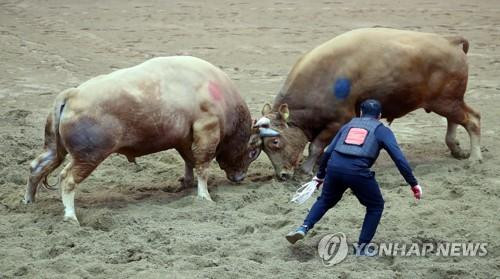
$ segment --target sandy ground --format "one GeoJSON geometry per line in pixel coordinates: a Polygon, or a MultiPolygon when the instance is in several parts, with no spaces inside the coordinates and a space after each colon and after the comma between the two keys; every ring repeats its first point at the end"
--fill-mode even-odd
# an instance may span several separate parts
{"type": "MultiPolygon", "coordinates": [[[[4,1],[0,6],[0,278],[22,277],[31,278],[234,278],[242,277],[277,278],[491,278],[499,276],[499,172],[500,34],[500,4],[496,1],[367,1],[180,1],[107,1],[103,4],[91,1],[4,1]],[[302,221],[313,199],[300,207],[287,202],[301,181],[279,182],[272,177],[271,165],[264,152],[250,168],[247,180],[241,185],[230,184],[215,163],[211,167],[209,186],[215,205],[196,200],[194,188],[175,193],[184,168],[180,157],[172,151],[139,158],[137,167],[119,155],[110,157],[78,188],[76,206],[81,228],[62,222],[62,205],[58,192],[40,191],[36,205],[25,206],[20,203],[24,190],[29,162],[41,152],[44,122],[55,95],[96,75],[139,63],[150,57],[183,54],[198,56],[222,68],[234,79],[256,118],[264,102],[272,100],[293,64],[301,54],[336,35],[357,27],[383,26],[465,36],[470,42],[470,77],[466,101],[482,113],[482,139],[484,163],[475,166],[451,158],[444,141],[445,119],[419,110],[394,123],[393,128],[425,191],[425,198],[417,205],[387,155],[381,157],[375,168],[386,202],[386,208],[375,241],[419,242],[489,242],[487,257],[384,257],[359,259],[352,256],[332,267],[323,266],[315,248],[326,233],[345,232],[351,242],[357,238],[365,210],[349,192],[335,209],[328,213],[306,240],[294,246],[289,245],[283,236],[302,221]]],[[[466,133],[461,128],[460,139],[467,145],[466,133]]]]}

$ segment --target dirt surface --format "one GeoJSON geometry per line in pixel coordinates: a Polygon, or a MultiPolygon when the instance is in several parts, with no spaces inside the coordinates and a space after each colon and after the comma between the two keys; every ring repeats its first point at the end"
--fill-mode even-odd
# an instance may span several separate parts
{"type": "MultiPolygon", "coordinates": [[[[0,278],[228,278],[250,277],[267,278],[493,278],[499,275],[499,175],[500,31],[500,6],[498,1],[285,1],[102,1],[50,1],[0,1],[0,278]],[[354,28],[380,26],[464,36],[470,41],[469,59],[470,75],[466,101],[482,113],[482,139],[484,163],[477,165],[453,159],[444,142],[446,120],[420,110],[394,122],[392,127],[424,188],[425,198],[417,205],[412,199],[411,193],[385,153],[374,167],[386,201],[386,208],[374,242],[487,242],[489,254],[484,257],[392,257],[358,258],[349,255],[343,263],[330,267],[323,266],[316,250],[317,244],[326,233],[345,232],[351,242],[357,239],[365,210],[350,193],[322,220],[306,240],[291,247],[283,236],[301,222],[314,199],[301,206],[287,202],[302,181],[279,182],[274,179],[271,165],[264,152],[251,167],[245,182],[239,185],[231,184],[215,163],[211,166],[209,186],[215,204],[197,200],[195,189],[176,192],[183,169],[182,160],[173,150],[139,158],[137,167],[122,156],[110,156],[77,190],[76,208],[81,227],[62,222],[63,209],[58,192],[40,191],[35,205],[21,205],[30,161],[42,151],[44,121],[57,93],[97,75],[139,63],[151,57],[184,54],[200,57],[222,68],[236,83],[256,118],[264,102],[271,102],[292,66],[302,53],[339,34],[354,28]]],[[[460,128],[462,144],[468,145],[466,133],[460,128]]]]}

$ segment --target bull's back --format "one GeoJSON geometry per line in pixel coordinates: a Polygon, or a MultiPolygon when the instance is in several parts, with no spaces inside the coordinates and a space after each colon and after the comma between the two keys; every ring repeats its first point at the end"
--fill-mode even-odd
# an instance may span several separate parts
{"type": "MultiPolygon", "coordinates": [[[[440,80],[444,77],[452,76],[462,78],[467,76],[467,66],[465,54],[462,47],[441,36],[434,34],[382,28],[369,28],[354,30],[340,35],[308,52],[296,64],[291,71],[283,87],[275,100],[275,107],[282,103],[288,103],[293,117],[293,109],[305,111],[312,107],[315,113],[308,116],[325,123],[318,123],[318,129],[346,113],[354,113],[355,106],[362,100],[370,97],[380,99],[386,109],[384,117],[393,118],[399,117],[416,108],[428,97],[433,94],[439,94],[440,80]],[[349,91],[346,96],[335,96],[335,82],[340,79],[349,80],[349,91]],[[391,108],[390,104],[396,102],[402,105],[391,108]]],[[[302,119],[297,122],[310,121],[314,119],[302,119]]],[[[308,114],[301,112],[301,117],[308,114]]]]}
{"type": "MultiPolygon", "coordinates": [[[[192,57],[162,57],[149,60],[139,65],[118,71],[89,80],[78,87],[78,94],[69,100],[65,110],[66,116],[63,125],[73,132],[68,132],[68,139],[78,137],[76,131],[86,130],[92,132],[91,138],[111,139],[104,143],[98,142],[94,145],[105,145],[105,149],[119,152],[135,157],[175,147],[184,144],[190,144],[193,122],[203,115],[202,110],[207,110],[223,119],[224,106],[232,105],[234,89],[226,90],[229,80],[223,72],[209,63],[200,59],[192,57]],[[217,92],[225,102],[217,103],[207,90],[209,85],[213,80],[220,85],[217,92]]],[[[86,139],[74,139],[67,145],[76,146],[81,146],[86,139]]],[[[92,144],[87,143],[87,147],[92,148],[92,144]]]]}

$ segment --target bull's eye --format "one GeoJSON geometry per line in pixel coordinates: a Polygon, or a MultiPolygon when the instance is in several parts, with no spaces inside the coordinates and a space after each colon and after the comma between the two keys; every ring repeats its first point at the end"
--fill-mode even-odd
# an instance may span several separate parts
{"type": "Polygon", "coordinates": [[[256,150],[251,150],[249,154],[249,158],[252,159],[254,159],[258,154],[257,155],[258,151],[256,150]]]}
{"type": "Polygon", "coordinates": [[[277,136],[276,138],[272,138],[268,143],[268,146],[272,149],[279,149],[280,147],[280,140],[277,136]]]}

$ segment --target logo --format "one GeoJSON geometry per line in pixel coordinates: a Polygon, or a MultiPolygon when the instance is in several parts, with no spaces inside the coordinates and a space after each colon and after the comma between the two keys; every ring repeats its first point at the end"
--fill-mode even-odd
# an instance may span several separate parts
{"type": "Polygon", "coordinates": [[[353,255],[357,257],[392,257],[396,256],[401,257],[427,257],[431,256],[438,257],[483,257],[488,255],[488,243],[484,242],[441,242],[437,243],[415,242],[406,243],[390,242],[360,244],[356,243],[348,243],[345,233],[340,232],[325,235],[318,243],[318,254],[325,266],[332,266],[345,260],[349,251],[349,245],[353,247],[354,251],[353,255]]]}
{"type": "Polygon", "coordinates": [[[482,257],[487,255],[488,253],[487,247],[488,243],[475,243],[467,242],[469,243],[454,242],[432,243],[374,243],[362,244],[352,243],[357,256],[363,255],[370,256],[399,256],[403,257],[416,256],[431,256],[454,257],[482,257]]]}
{"type": "Polygon", "coordinates": [[[325,266],[332,266],[341,262],[345,259],[348,253],[348,247],[346,235],[341,232],[333,234],[329,234],[323,237],[318,244],[318,252],[320,257],[322,261],[325,266]]]}

